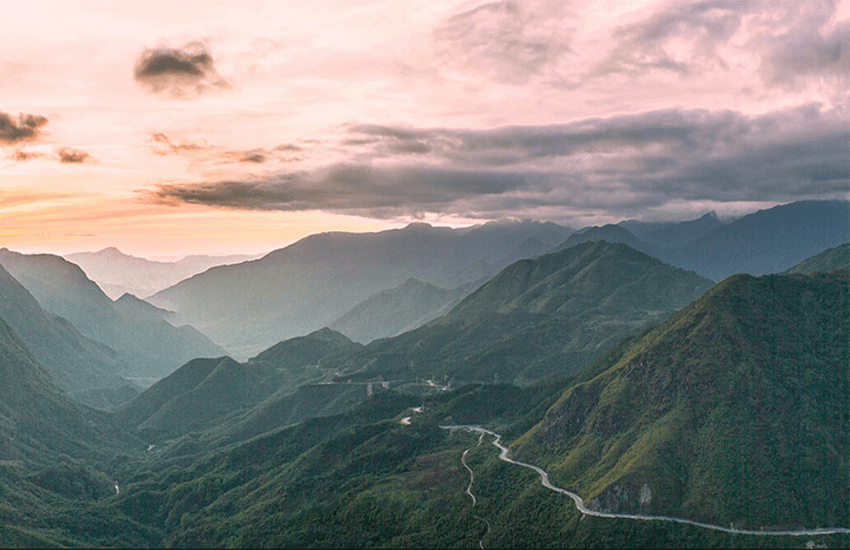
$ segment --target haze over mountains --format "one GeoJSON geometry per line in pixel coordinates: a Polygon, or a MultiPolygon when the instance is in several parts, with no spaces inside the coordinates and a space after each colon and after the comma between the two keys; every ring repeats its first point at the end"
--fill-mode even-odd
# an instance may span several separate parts
{"type": "Polygon", "coordinates": [[[843,201],[789,204],[723,224],[712,215],[678,224],[629,223],[574,231],[551,224],[520,222],[457,230],[421,225],[374,234],[318,234],[258,259],[202,272],[158,294],[182,301],[175,306],[126,294],[113,301],[76,265],[57,256],[0,251],[0,542],[3,546],[272,547],[452,546],[731,547],[799,545],[803,538],[719,533],[687,525],[583,516],[566,496],[542,488],[535,473],[501,461],[486,436],[442,429],[445,425],[482,424],[502,435],[513,456],[547,470],[553,483],[578,493],[591,509],[614,513],[662,515],[757,531],[831,527],[845,529],[810,540],[837,547],[850,545],[850,472],[846,469],[850,448],[850,238],[843,201]],[[663,261],[616,239],[699,264],[689,249],[717,253],[716,274],[742,265],[775,272],[761,277],[738,273],[719,282],[663,261]],[[246,357],[228,353],[186,322],[187,310],[212,329],[251,336],[241,354],[278,334],[328,321],[331,326],[276,340],[246,357]]]}
{"type": "Polygon", "coordinates": [[[104,404],[98,401],[92,401],[85,394],[93,394],[105,390],[121,391],[128,398],[138,391],[130,381],[118,374],[123,371],[119,354],[113,349],[82,334],[67,320],[44,311],[34,297],[0,265],[0,316],[22,339],[30,353],[50,371],[53,381],[72,396],[91,404],[104,404]]]}
{"type": "Polygon", "coordinates": [[[313,235],[255,261],[213,268],[149,297],[149,301],[155,305],[176,311],[183,322],[191,323],[238,358],[245,358],[283,339],[308,333],[328,325],[360,303],[378,292],[396,287],[411,277],[444,289],[451,289],[495,275],[529,238],[534,237],[553,247],[564,240],[573,230],[551,223],[517,222],[484,225],[470,229],[435,228],[425,224],[413,224],[403,229],[361,234],[329,233],[313,235]]]}
{"type": "Polygon", "coordinates": [[[191,326],[173,326],[152,308],[133,307],[131,298],[112,302],[102,291],[78,266],[60,257],[46,254],[28,255],[18,253],[0,248],[0,263],[38,302],[43,309],[68,321],[85,336],[109,347],[116,352],[121,375],[137,380],[143,387],[169,373],[182,364],[195,357],[210,357],[223,355],[224,351],[191,326]]]}
{"type": "Polygon", "coordinates": [[[214,266],[237,263],[257,258],[261,255],[247,255],[243,254],[222,256],[191,255],[172,262],[155,261],[126,254],[114,247],[109,247],[96,252],[84,252],[68,254],[63,257],[82,268],[89,278],[96,281],[105,294],[114,300],[127,293],[143,298],[214,266]]]}
{"type": "Polygon", "coordinates": [[[531,223],[487,224],[473,229],[457,230],[414,224],[403,229],[363,234],[328,233],[309,237],[254,261],[210,269],[148,298],[151,303],[178,312],[180,321],[194,325],[235,357],[243,359],[283,339],[332,325],[352,332],[348,335],[359,340],[391,336],[440,310],[440,303],[417,306],[433,313],[379,325],[397,307],[385,302],[386,311],[378,311],[370,304],[373,327],[358,312],[357,323],[347,320],[356,316],[350,312],[380,292],[395,288],[411,277],[444,290],[454,290],[466,284],[469,291],[513,261],[572,246],[588,239],[621,242],[672,265],[694,271],[716,282],[733,273],[762,274],[786,270],[812,254],[846,242],[850,233],[848,201],[808,201],[788,204],[752,214],[724,225],[712,214],[677,224],[624,224],[574,231],[552,224],[531,223]],[[660,244],[646,243],[628,231],[625,226],[644,227],[643,234],[660,244]]]}
{"type": "Polygon", "coordinates": [[[660,238],[658,230],[644,234],[659,244],[651,244],[637,237],[621,224],[590,228],[576,233],[563,246],[570,246],[586,240],[607,240],[611,242],[623,242],[636,249],[656,257],[669,264],[696,272],[715,281],[719,281],[733,274],[742,273],[757,275],[780,272],[790,268],[813,254],[844,243],[850,238],[850,201],[801,201],[755,212],[725,225],[718,225],[718,221],[709,217],[663,229],[669,235],[676,235],[681,225],[682,234],[697,237],[683,245],[675,246],[671,237],[660,238]]]}

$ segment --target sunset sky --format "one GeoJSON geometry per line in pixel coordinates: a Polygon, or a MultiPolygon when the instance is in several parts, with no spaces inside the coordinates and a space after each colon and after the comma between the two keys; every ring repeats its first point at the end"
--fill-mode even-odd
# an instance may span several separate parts
{"type": "Polygon", "coordinates": [[[0,55],[0,245],[23,252],[67,253],[116,246],[126,253],[145,256],[269,251],[321,230],[372,231],[419,221],[458,226],[506,218],[550,220],[576,228],[628,219],[690,219],[711,210],[731,216],[802,199],[848,198],[850,179],[850,1],[786,0],[698,1],[605,0],[576,2],[362,1],[86,1],[30,0],[5,4],[0,55]]]}

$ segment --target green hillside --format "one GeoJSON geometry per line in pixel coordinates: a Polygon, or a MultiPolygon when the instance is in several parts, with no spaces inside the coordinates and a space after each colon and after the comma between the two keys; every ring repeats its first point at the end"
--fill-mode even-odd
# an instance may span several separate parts
{"type": "Polygon", "coordinates": [[[787,273],[792,274],[806,274],[816,272],[829,272],[838,269],[850,269],[850,243],[846,243],[839,246],[826,250],[823,252],[807,259],[788,270],[787,273]]]}
{"type": "Polygon", "coordinates": [[[850,484],[850,377],[850,313],[848,309],[848,271],[802,276],[732,276],[659,326],[607,356],[583,374],[584,381],[567,390],[538,425],[513,445],[516,453],[546,467],[560,486],[572,488],[599,510],[674,515],[717,524],[754,528],[847,525],[850,484]]]}
{"type": "Polygon", "coordinates": [[[426,378],[454,385],[474,381],[527,383],[545,377],[573,374],[624,337],[663,321],[669,314],[698,297],[713,285],[710,281],[693,273],[674,268],[624,245],[600,241],[583,243],[563,251],[512,264],[463,300],[447,314],[420,328],[390,339],[373,342],[341,363],[338,369],[344,378],[365,379],[381,376],[387,380],[426,378]]]}

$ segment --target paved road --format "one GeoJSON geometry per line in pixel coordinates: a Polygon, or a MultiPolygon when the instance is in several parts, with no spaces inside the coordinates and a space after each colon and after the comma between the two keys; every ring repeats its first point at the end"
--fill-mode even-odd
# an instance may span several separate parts
{"type": "Polygon", "coordinates": [[[585,505],[582,498],[574,493],[553,485],[549,480],[548,474],[540,468],[534,465],[514,460],[508,457],[508,448],[501,443],[501,435],[477,426],[463,425],[439,426],[444,429],[455,430],[463,430],[494,436],[493,445],[500,449],[499,459],[520,466],[531,469],[540,474],[542,485],[549,489],[569,496],[574,502],[578,510],[584,514],[597,517],[631,519],[645,521],[665,521],[686,524],[708,529],[734,534],[765,536],[811,536],[833,534],[850,534],[850,528],[829,528],[794,530],[790,531],[766,530],[750,530],[730,528],[675,517],[632,514],[607,513],[588,509],[585,505]]]}

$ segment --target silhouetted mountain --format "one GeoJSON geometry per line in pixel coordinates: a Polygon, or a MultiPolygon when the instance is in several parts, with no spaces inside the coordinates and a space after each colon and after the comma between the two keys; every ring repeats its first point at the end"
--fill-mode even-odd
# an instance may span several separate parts
{"type": "Polygon", "coordinates": [[[583,381],[567,389],[542,421],[514,445],[515,453],[544,466],[558,485],[576,490],[591,507],[607,511],[652,513],[752,529],[799,528],[806,526],[847,525],[850,475],[846,466],[850,450],[850,324],[848,271],[826,274],[752,277],[747,275],[731,276],[657,327],[618,348],[581,374],[583,381]]]}
{"type": "Polygon", "coordinates": [[[791,274],[806,274],[816,272],[823,272],[827,273],[837,269],[850,269],[850,243],[846,243],[841,245],[827,250],[821,253],[807,259],[788,270],[786,273],[791,274]]]}
{"type": "Polygon", "coordinates": [[[187,326],[175,327],[161,318],[160,314],[137,307],[129,307],[127,299],[118,304],[109,299],[92,280],[77,266],[60,257],[46,254],[28,255],[0,249],[0,264],[34,296],[44,310],[67,319],[83,334],[108,346],[118,352],[120,362],[126,370],[120,374],[133,378],[158,378],[171,372],[192,357],[222,356],[223,350],[193,328],[187,326]]]}
{"type": "Polygon", "coordinates": [[[485,225],[471,229],[434,228],[426,224],[412,224],[406,228],[375,233],[327,233],[312,235],[260,259],[230,266],[215,267],[156,294],[149,299],[153,304],[176,311],[184,321],[193,324],[239,359],[247,357],[283,339],[309,333],[329,324],[374,294],[398,286],[411,277],[442,288],[453,288],[494,275],[504,266],[500,263],[518,246],[533,236],[553,246],[564,240],[572,230],[551,223],[513,222],[485,225]]]}
{"type": "Polygon", "coordinates": [[[621,222],[618,225],[626,229],[641,240],[659,248],[678,248],[703,236],[712,231],[725,225],[714,212],[710,212],[697,219],[688,221],[662,223],[658,224],[637,222],[632,220],[621,222]]]}
{"type": "Polygon", "coordinates": [[[369,298],[331,323],[329,327],[339,331],[357,342],[367,343],[380,338],[391,337],[416,328],[446,313],[463,298],[480,285],[474,282],[452,290],[442,289],[415,279],[410,278],[398,287],[380,292],[369,298]]]}
{"type": "Polygon", "coordinates": [[[599,227],[591,227],[580,230],[573,234],[564,242],[555,248],[553,251],[560,251],[580,243],[592,241],[603,241],[614,243],[623,243],[634,249],[654,257],[658,256],[659,252],[658,248],[639,239],[626,229],[617,225],[611,224],[599,227]]]}
{"type": "Polygon", "coordinates": [[[825,250],[847,242],[850,237],[850,202],[836,201],[804,201],[787,204],[756,212],[710,232],[704,236],[680,248],[661,251],[657,256],[667,263],[697,272],[716,281],[738,273],[757,275],[783,272],[808,258],[825,250]]]}
{"type": "Polygon", "coordinates": [[[437,381],[495,381],[523,383],[550,375],[573,373],[624,337],[664,320],[669,314],[700,296],[713,283],[693,273],[674,268],[622,244],[612,244],[601,241],[583,243],[556,253],[514,263],[464,299],[446,315],[419,328],[390,339],[375,341],[349,358],[338,369],[344,376],[362,380],[380,376],[387,380],[427,378],[437,381]]]}
{"type": "Polygon", "coordinates": [[[109,405],[109,400],[104,401],[97,396],[101,390],[123,388],[133,385],[117,373],[124,370],[120,363],[119,355],[114,350],[79,333],[71,323],[59,317],[48,314],[39,305],[36,299],[0,265],[0,317],[6,320],[36,359],[50,371],[53,381],[66,392],[88,404],[98,406],[109,405]]]}
{"type": "Polygon", "coordinates": [[[170,262],[156,261],[125,254],[113,246],[96,252],[84,252],[65,255],[66,259],[81,267],[84,272],[113,300],[128,292],[137,296],[145,297],[214,266],[238,263],[259,257],[260,255],[239,255],[217,256],[195,255],[186,257],[178,261],[170,262]]]}

